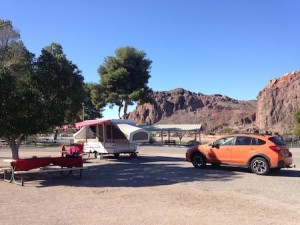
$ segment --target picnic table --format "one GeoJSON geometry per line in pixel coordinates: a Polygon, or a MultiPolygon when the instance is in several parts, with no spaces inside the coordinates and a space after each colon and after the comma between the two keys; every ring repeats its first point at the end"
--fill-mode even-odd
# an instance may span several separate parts
{"type": "Polygon", "coordinates": [[[24,186],[24,175],[28,174],[41,173],[60,172],[61,175],[70,176],[77,179],[81,179],[82,175],[82,170],[87,168],[83,166],[83,162],[81,157],[42,157],[38,158],[34,157],[33,158],[19,159],[4,159],[4,162],[10,163],[10,166],[2,169],[4,173],[3,178],[4,181],[11,183],[20,184],[18,185],[24,186]],[[73,171],[79,171],[79,175],[75,176],[73,171]],[[9,176],[10,173],[10,178],[9,176]]]}

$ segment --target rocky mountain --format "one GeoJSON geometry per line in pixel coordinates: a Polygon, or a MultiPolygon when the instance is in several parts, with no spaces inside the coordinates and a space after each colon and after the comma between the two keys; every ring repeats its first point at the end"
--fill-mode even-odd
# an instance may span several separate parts
{"type": "Polygon", "coordinates": [[[293,113],[299,109],[300,109],[300,71],[297,71],[286,74],[279,78],[271,80],[263,90],[259,92],[257,99],[256,124],[260,130],[267,130],[276,131],[282,133],[290,133],[293,128],[295,124],[293,116],[293,113]]]}
{"type": "Polygon", "coordinates": [[[155,101],[153,105],[147,104],[137,106],[136,110],[129,114],[129,118],[134,120],[139,124],[152,124],[156,123],[167,124],[174,123],[178,124],[189,123],[196,124],[194,123],[202,124],[207,132],[222,131],[245,131],[251,129],[257,129],[261,131],[267,130],[282,133],[292,133],[295,123],[293,116],[294,112],[300,109],[300,71],[296,71],[284,75],[279,78],[271,80],[263,90],[259,92],[257,100],[245,101],[241,101],[222,95],[207,95],[200,93],[193,93],[184,89],[180,88],[168,91],[158,92],[154,92],[152,97],[155,101]]]}
{"type": "Polygon", "coordinates": [[[129,114],[129,118],[134,120],[139,124],[152,124],[156,123],[167,124],[174,123],[179,124],[190,123],[194,124],[197,123],[203,125],[207,131],[214,131],[227,128],[234,129],[245,129],[255,122],[256,104],[256,100],[246,101],[241,101],[222,95],[207,95],[200,93],[194,93],[181,88],[173,90],[153,93],[154,105],[146,104],[137,106],[136,110],[129,114]]]}

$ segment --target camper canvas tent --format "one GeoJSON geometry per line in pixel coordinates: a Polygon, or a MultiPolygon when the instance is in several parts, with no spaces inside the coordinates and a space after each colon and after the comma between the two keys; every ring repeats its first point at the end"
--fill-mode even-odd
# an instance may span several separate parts
{"type": "Polygon", "coordinates": [[[95,153],[95,156],[99,157],[103,154],[114,154],[117,158],[120,153],[128,153],[133,156],[136,155],[137,144],[145,142],[149,142],[150,136],[148,132],[143,129],[136,126],[133,120],[102,119],[95,120],[88,120],[81,122],[75,124],[79,131],[73,135],[75,143],[84,143],[84,152],[91,153],[95,153]]]}

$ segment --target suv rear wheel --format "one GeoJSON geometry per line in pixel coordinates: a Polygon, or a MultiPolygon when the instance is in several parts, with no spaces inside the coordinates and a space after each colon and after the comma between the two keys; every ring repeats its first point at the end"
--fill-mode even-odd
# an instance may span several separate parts
{"type": "Polygon", "coordinates": [[[206,162],[205,158],[202,154],[198,153],[196,153],[192,155],[192,163],[195,168],[204,168],[206,166],[206,162]]]}
{"type": "Polygon", "coordinates": [[[251,162],[251,163],[250,167],[252,172],[259,175],[264,175],[268,173],[269,173],[270,168],[269,164],[265,158],[259,157],[254,158],[251,162]]]}

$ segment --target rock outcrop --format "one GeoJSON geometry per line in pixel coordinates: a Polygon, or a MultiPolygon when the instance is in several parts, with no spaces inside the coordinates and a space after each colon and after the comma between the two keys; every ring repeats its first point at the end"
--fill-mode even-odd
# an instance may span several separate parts
{"type": "Polygon", "coordinates": [[[279,78],[271,80],[267,86],[263,90],[259,92],[257,99],[256,124],[260,130],[269,130],[278,132],[283,133],[290,133],[293,129],[295,122],[293,116],[294,112],[300,109],[300,71],[290,73],[286,74],[279,78]]]}
{"type": "Polygon", "coordinates": [[[174,90],[161,92],[154,92],[152,97],[154,100],[154,105],[146,104],[137,106],[136,110],[129,114],[129,118],[134,120],[139,124],[150,124],[159,123],[168,124],[173,123],[180,124],[189,123],[196,124],[194,123],[203,124],[207,131],[213,131],[220,128],[229,127],[233,129],[237,127],[245,127],[251,125],[255,122],[256,104],[256,100],[244,101],[239,101],[223,95],[205,95],[201,93],[193,93],[181,88],[179,88],[174,90]]]}
{"type": "Polygon", "coordinates": [[[181,88],[169,91],[159,92],[154,92],[152,97],[154,100],[154,105],[146,104],[137,106],[136,110],[129,114],[129,118],[134,120],[139,124],[147,124],[162,123],[167,124],[174,123],[181,124],[186,123],[199,124],[203,124],[207,132],[214,131],[226,128],[230,131],[244,131],[251,128],[282,133],[292,133],[295,125],[293,114],[300,109],[300,71],[296,71],[284,75],[279,78],[271,80],[263,90],[259,92],[257,100],[241,101],[222,95],[205,95],[201,93],[193,93],[181,88]]]}

